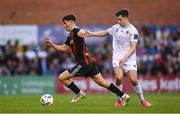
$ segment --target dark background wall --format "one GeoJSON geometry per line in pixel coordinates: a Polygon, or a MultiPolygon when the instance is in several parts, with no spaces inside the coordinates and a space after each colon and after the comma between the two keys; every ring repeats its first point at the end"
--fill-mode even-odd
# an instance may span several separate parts
{"type": "Polygon", "coordinates": [[[165,25],[180,24],[180,0],[0,0],[0,24],[56,24],[61,23],[61,19],[65,14],[72,13],[76,14],[78,19],[78,23],[82,25],[107,25],[115,23],[114,13],[118,11],[118,9],[123,8],[128,8],[130,11],[130,17],[131,21],[135,24],[150,24],[165,25]]]}

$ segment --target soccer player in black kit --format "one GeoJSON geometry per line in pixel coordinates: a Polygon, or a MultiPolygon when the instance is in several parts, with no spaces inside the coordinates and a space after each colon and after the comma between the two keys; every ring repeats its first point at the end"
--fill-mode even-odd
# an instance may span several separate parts
{"type": "Polygon", "coordinates": [[[70,32],[64,44],[58,45],[52,42],[50,39],[46,38],[46,43],[50,46],[61,52],[65,52],[69,49],[67,48],[71,48],[76,60],[77,64],[77,65],[70,69],[66,70],[59,75],[59,81],[67,87],[73,92],[76,94],[72,99],[70,102],[76,102],[85,97],[86,94],[76,86],[76,85],[71,79],[71,78],[79,76],[82,77],[89,77],[99,85],[105,88],[106,88],[117,95],[123,99],[123,105],[127,105],[127,103],[130,98],[130,96],[124,93],[117,88],[114,84],[109,82],[105,80],[104,79],[101,74],[97,68],[96,64],[91,58],[88,53],[86,43],[85,45],[84,37],[86,37],[88,36],[88,32],[85,30],[81,29],[76,26],[76,17],[73,15],[72,14],[64,16],[62,20],[64,25],[65,29],[70,32]]]}

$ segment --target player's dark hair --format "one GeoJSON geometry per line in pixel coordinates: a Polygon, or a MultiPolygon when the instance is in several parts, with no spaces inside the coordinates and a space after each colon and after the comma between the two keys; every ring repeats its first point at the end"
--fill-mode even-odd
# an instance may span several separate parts
{"type": "Polygon", "coordinates": [[[128,17],[129,15],[129,13],[128,9],[122,9],[120,10],[115,14],[117,17],[121,15],[123,17],[128,17]]]}
{"type": "Polygon", "coordinates": [[[76,18],[73,14],[69,14],[69,15],[64,16],[62,20],[63,21],[68,20],[66,21],[70,21],[71,20],[76,22],[76,18]]]}

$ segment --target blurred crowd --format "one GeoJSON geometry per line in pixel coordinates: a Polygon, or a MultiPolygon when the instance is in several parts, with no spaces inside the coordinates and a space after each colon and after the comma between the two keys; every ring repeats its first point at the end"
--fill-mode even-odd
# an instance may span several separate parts
{"type": "Polygon", "coordinates": [[[156,28],[152,26],[150,27],[146,26],[142,26],[140,30],[141,30],[141,34],[140,36],[138,45],[137,50],[137,60],[139,73],[145,75],[175,75],[180,76],[180,29],[178,26],[177,28],[173,27],[169,28],[165,27],[156,28]]]}
{"type": "MultiPolygon", "coordinates": [[[[32,75],[38,76],[49,76],[47,75],[56,76],[62,72],[66,69],[70,68],[76,64],[71,49],[66,53],[59,52],[52,48],[47,46],[44,42],[38,45],[32,44],[27,46],[21,45],[17,40],[13,45],[10,40],[4,45],[0,45],[0,76],[23,76],[27,75],[34,76],[32,75]]],[[[148,26],[143,26],[139,27],[140,35],[138,44],[136,52],[137,52],[137,57],[138,71],[139,75],[147,76],[145,75],[158,76],[175,75],[180,76],[180,29],[178,28],[174,31],[168,28],[163,28],[165,29],[159,28],[153,29],[148,26]]],[[[105,41],[99,44],[88,44],[88,48],[91,55],[96,62],[99,70],[104,74],[113,74],[113,69],[111,61],[112,59],[112,38],[108,37],[105,41]]]]}

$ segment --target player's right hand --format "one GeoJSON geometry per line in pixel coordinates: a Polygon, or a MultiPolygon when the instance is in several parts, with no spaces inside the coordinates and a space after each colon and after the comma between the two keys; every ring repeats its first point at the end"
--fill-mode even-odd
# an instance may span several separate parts
{"type": "Polygon", "coordinates": [[[86,36],[88,37],[92,35],[92,32],[88,30],[86,30],[86,36]]]}
{"type": "Polygon", "coordinates": [[[48,46],[52,46],[53,44],[53,43],[49,38],[45,38],[45,41],[48,46]]]}

